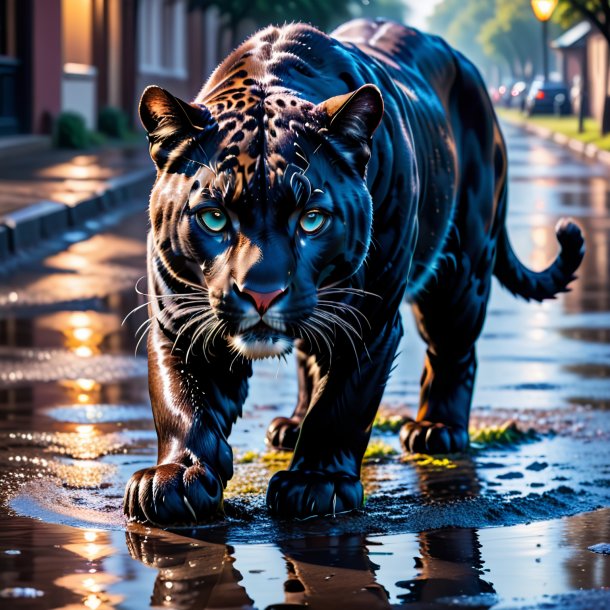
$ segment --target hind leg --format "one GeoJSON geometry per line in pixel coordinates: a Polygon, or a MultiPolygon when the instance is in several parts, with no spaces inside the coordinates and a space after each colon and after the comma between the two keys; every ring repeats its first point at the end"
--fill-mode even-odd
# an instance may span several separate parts
{"type": "Polygon", "coordinates": [[[476,359],[475,344],[483,325],[490,288],[494,253],[490,240],[485,244],[472,264],[469,254],[459,251],[459,240],[453,240],[453,247],[444,258],[434,281],[421,296],[416,298],[413,308],[419,331],[428,346],[423,374],[421,380],[420,402],[416,421],[406,423],[401,430],[401,441],[405,450],[410,452],[443,453],[462,451],[468,447],[468,424],[477,363],[476,359]]]}
{"type": "Polygon", "coordinates": [[[266,441],[268,445],[276,449],[290,451],[294,450],[300,429],[300,425],[309,407],[313,388],[317,375],[317,368],[315,364],[315,358],[302,349],[296,349],[299,394],[296,407],[291,417],[277,417],[272,420],[266,432],[266,441]]]}

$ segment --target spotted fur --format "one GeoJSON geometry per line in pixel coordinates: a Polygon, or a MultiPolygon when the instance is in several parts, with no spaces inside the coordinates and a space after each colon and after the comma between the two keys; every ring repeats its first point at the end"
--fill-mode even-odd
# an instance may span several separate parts
{"type": "Polygon", "coordinates": [[[406,450],[443,452],[464,450],[476,367],[475,344],[483,324],[493,272],[513,292],[539,301],[565,289],[583,257],[583,239],[575,224],[562,222],[558,233],[563,250],[548,270],[536,274],[523,266],[512,252],[506,231],[506,158],[504,142],[482,80],[471,63],[441,40],[393,22],[350,21],[329,36],[303,23],[266,28],[245,41],[214,72],[192,104],[183,102],[157,86],[146,89],[139,107],[158,173],[151,196],[148,253],[151,325],[148,341],[151,398],[159,442],[158,465],[135,473],[126,489],[125,510],[129,518],[161,524],[201,522],[222,510],[222,489],[232,474],[232,452],[227,438],[245,399],[252,358],[286,355],[295,346],[299,365],[299,398],[293,417],[274,419],[266,433],[270,445],[295,451],[290,468],[272,477],[266,501],[273,514],[303,518],[361,507],[360,464],[402,331],[398,305],[409,296],[422,336],[428,344],[417,420],[406,425],[400,434],[406,450]]]}

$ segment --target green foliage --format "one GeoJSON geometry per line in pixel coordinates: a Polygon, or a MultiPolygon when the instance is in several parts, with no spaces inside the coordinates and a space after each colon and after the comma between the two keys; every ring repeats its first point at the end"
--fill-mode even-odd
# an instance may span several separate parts
{"type": "Polygon", "coordinates": [[[511,122],[518,124],[528,124],[535,125],[580,141],[586,144],[592,144],[601,150],[610,151],[610,135],[600,135],[600,125],[595,119],[587,118],[584,121],[584,133],[579,133],[578,128],[579,126],[578,115],[556,117],[555,115],[535,115],[528,118],[519,111],[520,110],[497,107],[496,112],[499,118],[511,122]]]}
{"type": "MultiPolygon", "coordinates": [[[[431,29],[442,35],[454,46],[463,52],[484,70],[492,63],[500,62],[509,68],[513,78],[532,77],[541,69],[542,59],[541,26],[533,14],[530,0],[443,0],[436,8],[429,22],[431,29]]],[[[549,38],[551,39],[560,33],[561,27],[557,22],[549,24],[549,38]]]]}
{"type": "Polygon", "coordinates": [[[404,23],[408,21],[410,10],[403,0],[353,0],[349,3],[349,7],[350,12],[353,17],[364,17],[373,19],[379,17],[395,21],[404,23]]]}
{"type": "Polygon", "coordinates": [[[102,133],[112,138],[125,139],[129,133],[129,123],[127,114],[122,109],[114,107],[106,107],[101,110],[98,117],[98,130],[102,133]]]}
{"type": "Polygon", "coordinates": [[[378,439],[374,439],[370,441],[368,446],[364,455],[364,462],[376,462],[386,460],[394,456],[398,453],[390,444],[378,439]]]}
{"type": "Polygon", "coordinates": [[[88,131],[85,124],[85,120],[80,114],[73,112],[63,112],[57,118],[54,125],[53,141],[54,145],[59,148],[80,149],[87,148],[90,143],[90,139],[88,131]]]}
{"type": "Polygon", "coordinates": [[[399,414],[392,414],[384,411],[380,411],[375,418],[373,425],[373,430],[380,432],[391,432],[395,433],[399,431],[402,426],[408,419],[407,417],[399,414]]]}
{"type": "Polygon", "coordinates": [[[494,16],[484,24],[478,38],[487,54],[498,59],[504,59],[516,76],[523,77],[526,72],[526,64],[532,61],[534,74],[541,64],[541,26],[533,14],[530,0],[496,0],[494,16]]]}
{"type": "Polygon", "coordinates": [[[445,0],[436,6],[434,11],[429,20],[428,27],[432,32],[442,35],[449,43],[461,51],[482,68],[489,62],[489,57],[478,38],[481,29],[486,22],[493,18],[494,12],[494,3],[486,0],[445,0]]]}
{"type": "Polygon", "coordinates": [[[539,440],[539,435],[532,429],[525,431],[519,428],[514,421],[508,421],[499,426],[486,426],[469,430],[471,448],[478,449],[498,447],[508,447],[532,441],[539,440]]]}
{"type": "Polygon", "coordinates": [[[279,24],[292,21],[304,21],[325,28],[350,15],[349,6],[354,0],[334,0],[330,3],[326,0],[288,0],[282,3],[275,0],[189,0],[189,10],[199,9],[206,10],[212,7],[216,7],[228,22],[228,28],[235,29],[240,22],[246,19],[252,19],[260,26],[272,23],[279,24]]]}
{"type": "Polygon", "coordinates": [[[610,0],[560,0],[552,19],[566,28],[570,27],[582,19],[586,19],[590,21],[610,43],[610,0]]]}

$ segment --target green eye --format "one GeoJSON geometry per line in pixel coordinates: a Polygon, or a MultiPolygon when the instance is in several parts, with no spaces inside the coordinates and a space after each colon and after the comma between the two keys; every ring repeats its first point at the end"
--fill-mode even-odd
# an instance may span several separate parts
{"type": "Polygon", "coordinates": [[[228,222],[226,214],[220,208],[208,208],[197,214],[197,221],[203,228],[215,233],[220,232],[225,228],[228,222]]]}
{"type": "Polygon", "coordinates": [[[302,215],[300,219],[300,225],[304,232],[309,233],[315,233],[321,229],[327,220],[327,216],[321,212],[315,211],[310,211],[302,215]]]}

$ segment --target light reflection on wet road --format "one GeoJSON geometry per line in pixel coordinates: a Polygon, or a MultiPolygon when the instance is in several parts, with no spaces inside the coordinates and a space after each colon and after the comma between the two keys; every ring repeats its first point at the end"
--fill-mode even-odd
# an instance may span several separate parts
{"type": "MultiPolygon", "coordinates": [[[[232,517],[223,526],[169,533],[135,527],[126,534],[119,514],[123,483],[131,472],[154,461],[156,446],[146,388],[146,361],[142,352],[134,358],[135,332],[145,317],[134,315],[121,327],[122,316],[144,301],[133,292],[134,283],[144,273],[144,213],[125,220],[117,230],[90,238],[6,280],[0,290],[0,499],[11,502],[2,511],[0,534],[0,605],[18,608],[143,608],[149,605],[172,608],[312,607],[357,608],[508,608],[555,601],[560,608],[610,608],[610,595],[577,591],[610,587],[610,558],[587,551],[589,545],[610,541],[609,510],[551,519],[610,504],[609,410],[610,406],[610,194],[607,168],[580,162],[565,151],[506,126],[511,159],[509,229],[516,252],[532,267],[541,268],[555,255],[554,224],[561,215],[572,215],[585,230],[588,249],[579,278],[570,293],[540,306],[516,300],[496,284],[479,350],[479,369],[473,416],[484,424],[516,416],[522,425],[559,433],[513,449],[489,449],[442,466],[393,460],[365,467],[368,507],[362,515],[300,524],[277,523],[266,517],[260,490],[276,464],[239,464],[228,508],[232,517]]],[[[250,450],[264,451],[264,431],[269,419],[290,410],[297,392],[293,365],[258,364],[243,418],[231,437],[238,457],[250,450]]],[[[384,400],[389,410],[416,406],[423,349],[405,306],[406,338],[384,400]]],[[[398,447],[395,436],[384,436],[386,443],[398,447]]]]}

